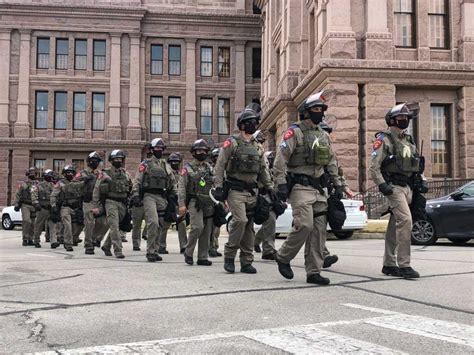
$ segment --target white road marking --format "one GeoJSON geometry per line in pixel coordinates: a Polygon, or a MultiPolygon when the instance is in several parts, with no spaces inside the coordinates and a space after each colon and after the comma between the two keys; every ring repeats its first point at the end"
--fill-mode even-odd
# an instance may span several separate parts
{"type": "Polygon", "coordinates": [[[400,314],[400,313],[388,310],[377,308],[370,307],[356,304],[348,303],[342,305],[344,306],[359,309],[381,314],[390,315],[400,314]]]}
{"type": "Polygon", "coordinates": [[[47,255],[35,253],[26,253],[26,255],[37,256],[42,257],[55,258],[56,256],[47,255]]]}

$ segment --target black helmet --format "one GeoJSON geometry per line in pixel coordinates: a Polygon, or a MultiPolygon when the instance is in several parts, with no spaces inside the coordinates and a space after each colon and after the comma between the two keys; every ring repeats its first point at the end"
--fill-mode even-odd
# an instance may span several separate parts
{"type": "Polygon", "coordinates": [[[74,166],[72,165],[66,165],[62,170],[62,174],[64,175],[68,173],[76,174],[76,170],[74,166]]]}
{"type": "Polygon", "coordinates": [[[326,111],[328,107],[325,103],[325,98],[323,95],[323,91],[322,91],[311,95],[305,99],[303,103],[299,106],[298,110],[299,112],[300,118],[303,118],[306,111],[313,107],[318,106],[322,107],[322,112],[326,111]]]}
{"type": "Polygon", "coordinates": [[[162,150],[164,150],[166,149],[166,145],[163,139],[161,138],[156,138],[152,140],[150,144],[150,149],[158,148],[162,148],[162,150]]]}
{"type": "Polygon", "coordinates": [[[182,161],[182,158],[180,154],[176,152],[175,153],[171,153],[167,160],[168,163],[174,162],[179,163],[182,161]]]}
{"type": "Polygon", "coordinates": [[[237,121],[237,126],[239,127],[244,122],[249,120],[254,119],[259,123],[260,119],[260,114],[261,110],[260,105],[259,105],[255,103],[250,103],[239,115],[237,121]]]}
{"type": "Polygon", "coordinates": [[[102,159],[98,153],[97,151],[94,151],[92,152],[88,155],[86,160],[88,164],[91,161],[89,160],[95,159],[99,161],[99,162],[103,160],[102,159]]]}
{"type": "Polygon", "coordinates": [[[262,130],[257,130],[253,135],[254,139],[259,143],[262,144],[264,143],[266,139],[265,140],[264,134],[262,130]]]}
{"type": "Polygon", "coordinates": [[[401,116],[406,116],[409,118],[407,119],[412,119],[414,115],[414,113],[409,107],[406,103],[401,103],[391,108],[387,113],[385,117],[385,120],[388,126],[395,126],[396,124],[396,117],[401,116]]]}
{"type": "Polygon", "coordinates": [[[192,145],[190,150],[192,154],[194,152],[197,150],[205,150],[207,153],[210,149],[209,145],[207,141],[203,139],[197,139],[192,145]]]}
{"type": "Polygon", "coordinates": [[[214,148],[211,152],[211,157],[218,157],[218,156],[220,152],[220,148],[214,148]]]}
{"type": "Polygon", "coordinates": [[[120,150],[117,149],[110,152],[108,160],[111,161],[116,158],[120,158],[125,159],[126,157],[126,155],[124,151],[120,150]]]}
{"type": "Polygon", "coordinates": [[[26,169],[25,176],[29,177],[31,176],[35,176],[36,178],[37,172],[37,168],[35,167],[30,167],[27,171],[26,169]]]}
{"type": "Polygon", "coordinates": [[[46,169],[43,173],[43,177],[46,181],[50,181],[54,180],[55,176],[55,175],[54,171],[50,169],[46,169]]]}
{"type": "Polygon", "coordinates": [[[333,130],[331,126],[329,126],[326,122],[322,121],[319,125],[319,127],[325,131],[329,134],[331,134],[333,130]]]}

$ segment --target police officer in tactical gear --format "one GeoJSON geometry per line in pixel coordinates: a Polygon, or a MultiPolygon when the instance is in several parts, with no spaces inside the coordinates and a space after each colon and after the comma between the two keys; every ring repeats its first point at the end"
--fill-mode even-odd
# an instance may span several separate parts
{"type": "Polygon", "coordinates": [[[229,227],[229,238],[224,251],[224,269],[231,274],[235,272],[234,260],[237,252],[240,248],[241,272],[253,274],[258,271],[251,265],[254,259],[253,250],[255,235],[253,224],[253,217],[257,202],[258,184],[259,180],[265,190],[271,190],[273,186],[263,155],[263,149],[253,136],[260,121],[259,105],[252,104],[248,106],[239,115],[237,122],[240,133],[230,137],[224,143],[216,164],[215,173],[215,190],[213,194],[216,200],[227,202],[233,217],[229,227]]]}
{"type": "Polygon", "coordinates": [[[82,215],[82,200],[84,192],[84,182],[75,180],[76,170],[73,165],[67,165],[63,168],[62,173],[64,178],[55,184],[50,198],[51,202],[51,214],[55,216],[60,215],[64,230],[64,248],[68,251],[73,251],[72,245],[78,245],[79,241],[79,236],[84,226],[79,222],[77,217],[82,215]]]}
{"type": "MultiPolygon", "coordinates": [[[[401,276],[407,279],[418,278],[419,274],[410,265],[412,218],[409,205],[412,201],[414,184],[413,180],[420,171],[420,162],[421,158],[418,152],[413,138],[404,131],[416,112],[410,110],[407,104],[403,103],[393,107],[386,113],[385,120],[388,126],[388,130],[377,133],[373,148],[370,170],[372,179],[378,186],[380,192],[387,197],[391,215],[385,237],[385,249],[382,273],[391,276],[401,276]]],[[[423,182],[420,192],[427,192],[426,182],[423,182]]]]}
{"type": "Polygon", "coordinates": [[[196,244],[198,241],[198,256],[197,265],[211,266],[212,262],[208,260],[209,239],[213,224],[214,207],[214,203],[209,196],[209,192],[213,184],[213,173],[210,164],[206,162],[210,148],[207,142],[203,139],[198,139],[192,145],[190,150],[194,159],[186,164],[180,172],[178,187],[178,195],[179,213],[182,217],[189,210],[190,218],[190,231],[187,245],[184,254],[185,262],[189,265],[193,265],[193,255],[196,244]]]}
{"type": "MultiPolygon", "coordinates": [[[[180,253],[184,253],[187,242],[187,238],[185,216],[182,216],[176,221],[177,225],[178,236],[180,247],[180,253]]],[[[180,153],[174,152],[176,153],[171,153],[167,160],[172,169],[175,180],[178,181],[180,168],[182,162],[182,158],[180,153]]],[[[169,254],[166,248],[167,244],[167,233],[172,223],[170,222],[164,221],[160,236],[159,243],[159,254],[169,254]]]]}
{"type": "Polygon", "coordinates": [[[276,258],[280,274],[288,279],[292,279],[294,275],[289,262],[297,255],[301,248],[305,243],[305,265],[307,276],[307,283],[313,283],[323,285],[329,284],[330,280],[320,275],[323,264],[323,253],[326,239],[327,211],[327,194],[324,189],[326,184],[324,171],[326,166],[329,177],[335,188],[335,194],[338,199],[342,198],[342,188],[338,175],[336,156],[331,146],[329,135],[318,126],[323,120],[327,107],[322,91],[308,97],[299,108],[300,120],[289,127],[284,136],[277,150],[273,171],[275,182],[278,186],[278,195],[282,201],[288,198],[292,206],[294,225],[292,230],[287,239],[277,253],[276,258]]]}
{"type": "Polygon", "coordinates": [[[56,236],[54,230],[54,223],[49,219],[51,207],[50,198],[54,185],[53,181],[54,175],[52,169],[48,169],[43,172],[43,181],[31,187],[31,194],[32,204],[36,211],[36,217],[34,223],[34,239],[35,247],[40,248],[41,246],[40,241],[40,237],[46,223],[49,225],[49,230],[52,235],[54,235],[49,238],[52,239],[51,246],[53,249],[59,245],[56,241],[56,236]]]}
{"type": "Polygon", "coordinates": [[[80,176],[78,180],[84,182],[85,186],[83,200],[84,225],[85,243],[84,241],[85,254],[94,254],[94,247],[99,245],[108,229],[105,214],[95,216],[92,211],[95,207],[93,200],[93,192],[97,178],[100,173],[99,165],[102,161],[102,159],[98,152],[94,151],[87,156],[86,162],[88,167],[80,172],[80,176]]]}
{"type": "MultiPolygon", "coordinates": [[[[219,245],[218,241],[220,233],[220,227],[213,225],[212,228],[210,237],[209,248],[209,257],[219,257],[223,255],[218,251],[219,245]]],[[[215,148],[211,150],[210,159],[210,164],[214,173],[217,160],[221,149],[219,148],[215,148]]]]}
{"type": "Polygon", "coordinates": [[[110,230],[101,248],[106,256],[112,256],[111,247],[113,245],[115,257],[121,259],[126,258],[122,252],[122,241],[120,231],[120,223],[125,217],[128,211],[128,199],[132,186],[132,181],[130,176],[124,167],[125,163],[126,155],[122,150],[114,150],[110,152],[108,159],[112,166],[103,170],[98,176],[93,193],[93,200],[95,207],[93,211],[94,214],[99,214],[102,207],[105,206],[105,212],[107,219],[107,223],[110,230]]]}
{"type": "Polygon", "coordinates": [[[147,226],[147,250],[146,257],[149,262],[161,261],[162,257],[158,254],[159,248],[159,238],[164,220],[164,216],[168,203],[176,204],[177,184],[171,168],[162,155],[166,147],[162,138],[156,138],[151,141],[150,149],[153,156],[142,161],[135,176],[133,187],[131,204],[137,206],[144,204],[145,218],[147,226]]]}
{"type": "Polygon", "coordinates": [[[19,185],[16,195],[14,205],[14,210],[17,212],[21,210],[22,218],[22,246],[35,245],[33,241],[33,235],[34,229],[33,220],[35,212],[35,209],[32,204],[31,195],[31,188],[38,183],[37,178],[37,171],[35,167],[31,167],[24,173],[27,179],[19,185]]]}

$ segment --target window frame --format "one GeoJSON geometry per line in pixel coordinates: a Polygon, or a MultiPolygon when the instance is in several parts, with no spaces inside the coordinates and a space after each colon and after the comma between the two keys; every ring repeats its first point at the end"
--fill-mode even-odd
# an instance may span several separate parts
{"type": "MultiPolygon", "coordinates": [[[[412,12],[399,11],[395,11],[395,5],[393,11],[394,17],[393,24],[395,39],[398,37],[398,33],[396,33],[396,15],[407,15],[407,14],[411,15],[411,29],[412,27],[411,38],[412,44],[408,46],[406,46],[395,43],[394,44],[396,48],[417,48],[417,25],[416,27],[417,20],[416,22],[417,14],[416,1],[414,0],[408,0],[411,1],[412,12]]],[[[397,1],[403,1],[401,0],[394,0],[397,1]]]]}
{"type": "Polygon", "coordinates": [[[41,176],[42,174],[46,168],[46,166],[47,160],[44,158],[34,158],[33,163],[33,165],[37,170],[40,174],[41,176]],[[39,162],[45,162],[42,164],[36,164],[39,162]]]}
{"type": "Polygon", "coordinates": [[[87,39],[77,38],[76,37],[74,44],[74,69],[77,70],[86,70],[87,68],[87,51],[88,41],[87,39]],[[85,55],[83,54],[77,54],[77,44],[80,42],[85,42],[86,46],[86,51],[85,55]],[[78,57],[82,58],[85,57],[85,67],[83,68],[78,68],[77,64],[78,60],[77,62],[78,57]]]}
{"type": "MultiPolygon", "coordinates": [[[[428,6],[428,20],[429,46],[430,49],[443,49],[447,50],[450,49],[450,29],[449,14],[450,16],[449,1],[447,0],[442,0],[444,3],[445,13],[431,13],[429,9],[430,9],[430,3],[428,6]],[[444,33],[444,46],[440,47],[435,47],[431,46],[431,23],[430,19],[433,17],[443,17],[444,33]]],[[[431,2],[432,0],[428,0],[431,2]]]]}
{"type": "Polygon", "coordinates": [[[182,115],[181,110],[181,103],[182,105],[181,97],[177,96],[169,96],[168,99],[168,133],[175,134],[180,134],[181,132],[181,117],[182,115]],[[178,99],[179,101],[179,116],[177,115],[171,115],[171,109],[170,111],[171,105],[171,100],[173,100],[174,99],[178,99]],[[170,125],[171,119],[171,117],[179,117],[179,131],[172,131],[170,130],[171,124],[170,125]]]}
{"type": "Polygon", "coordinates": [[[64,91],[55,91],[54,94],[54,129],[57,130],[67,130],[68,123],[67,118],[68,109],[67,104],[68,96],[68,92],[64,91]],[[65,110],[58,110],[57,107],[57,101],[58,103],[57,96],[59,94],[65,94],[66,96],[66,103],[65,110]],[[65,128],[58,128],[57,119],[57,113],[60,112],[65,112],[66,114],[65,128]]]}
{"type": "Polygon", "coordinates": [[[168,75],[173,76],[179,76],[181,75],[181,71],[182,55],[181,45],[169,45],[168,48],[168,75]],[[179,48],[179,60],[170,59],[171,48],[179,48]],[[179,64],[179,73],[171,73],[171,63],[175,63],[178,62],[179,64]]]}
{"type": "Polygon", "coordinates": [[[87,96],[85,92],[74,92],[73,95],[73,130],[78,130],[82,131],[85,130],[86,126],[86,122],[87,102],[87,96]],[[76,99],[77,95],[84,95],[84,109],[85,110],[81,111],[76,110],[76,99]],[[84,117],[83,128],[76,128],[76,113],[83,113],[84,117]]]}
{"type": "Polygon", "coordinates": [[[230,47],[218,47],[218,77],[225,78],[226,78],[230,77],[231,59],[231,52],[230,47]],[[228,50],[228,62],[225,61],[225,59],[223,55],[222,58],[224,58],[221,62],[221,58],[220,54],[221,50],[228,50]],[[220,73],[225,72],[229,73],[227,75],[223,75],[220,73]],[[228,70],[226,72],[225,68],[226,69],[228,70]],[[222,70],[221,68],[222,65],[222,70]]]}
{"type": "Polygon", "coordinates": [[[107,41],[104,39],[94,39],[93,42],[93,71],[105,71],[106,69],[106,65],[107,45],[107,41]],[[104,43],[104,55],[100,54],[96,54],[96,43],[104,43]],[[104,68],[102,69],[97,69],[96,66],[96,57],[104,58],[104,68]]]}
{"type": "Polygon", "coordinates": [[[440,178],[443,177],[452,177],[452,151],[451,128],[451,104],[441,103],[430,103],[430,121],[431,125],[430,140],[431,151],[432,173],[432,177],[440,178]],[[446,174],[437,174],[433,173],[434,158],[433,155],[433,142],[445,142],[446,158],[446,174]],[[433,119],[432,108],[435,107],[444,107],[445,123],[445,127],[446,131],[444,140],[438,139],[433,139],[433,119]]]}
{"type": "Polygon", "coordinates": [[[69,60],[69,38],[56,38],[55,45],[56,45],[55,60],[55,68],[61,70],[67,70],[69,66],[68,64],[69,60]],[[59,54],[58,52],[58,48],[59,50],[58,43],[61,41],[65,41],[67,44],[67,49],[66,54],[59,54]],[[64,67],[58,67],[58,62],[59,56],[65,56],[66,60],[66,66],[64,67]]]}
{"type": "Polygon", "coordinates": [[[163,133],[163,122],[164,124],[163,115],[164,108],[163,105],[163,96],[159,96],[153,95],[154,96],[150,96],[150,133],[163,133]],[[161,115],[159,114],[153,114],[153,100],[156,99],[160,99],[161,103],[161,115]],[[161,119],[161,130],[153,130],[153,123],[152,125],[153,120],[153,116],[159,116],[157,117],[161,119]]]}
{"type": "Polygon", "coordinates": [[[217,131],[218,135],[229,135],[230,133],[230,120],[231,116],[230,109],[230,98],[218,98],[217,103],[218,104],[217,111],[217,121],[218,129],[217,131]],[[228,117],[220,115],[220,101],[223,101],[228,103],[228,117]],[[227,130],[225,133],[221,132],[221,118],[226,119],[227,123],[227,130]]]}
{"type": "Polygon", "coordinates": [[[163,75],[164,55],[164,49],[162,44],[151,44],[150,49],[150,74],[153,75],[163,75]],[[161,48],[161,59],[153,59],[153,47],[156,47],[161,48]],[[161,72],[157,73],[153,72],[153,63],[155,62],[161,62],[161,72]]]}
{"type": "Polygon", "coordinates": [[[261,79],[262,69],[262,48],[260,47],[253,47],[252,50],[252,78],[255,79],[261,79]],[[259,59],[258,74],[258,76],[254,75],[256,74],[255,58],[255,54],[257,51],[258,49],[260,53],[259,59]]]}
{"type": "Polygon", "coordinates": [[[200,112],[199,119],[200,117],[199,124],[199,128],[200,134],[205,135],[212,135],[213,133],[213,98],[211,97],[201,97],[200,100],[200,112]],[[203,101],[210,101],[210,115],[203,116],[203,101]],[[210,123],[210,131],[203,132],[203,118],[208,119],[210,123]]]}
{"type": "Polygon", "coordinates": [[[106,97],[105,93],[101,92],[93,92],[92,95],[92,103],[91,108],[92,112],[91,119],[91,130],[94,131],[104,131],[105,129],[105,123],[106,101],[106,97]],[[103,100],[103,104],[104,106],[103,111],[95,111],[94,106],[94,97],[97,95],[102,95],[104,99],[103,100]],[[103,120],[101,129],[95,128],[94,129],[94,124],[95,120],[94,113],[103,113],[103,117],[102,120],[103,120]]]}
{"type": "Polygon", "coordinates": [[[36,68],[39,69],[49,69],[50,55],[50,37],[37,37],[37,39],[36,46],[37,44],[36,53],[36,68]],[[46,53],[41,53],[40,51],[40,47],[39,43],[43,40],[47,40],[48,44],[47,49],[48,47],[48,52],[46,53]],[[39,66],[40,60],[39,62],[40,55],[48,55],[47,66],[43,67],[41,67],[39,66]]]}
{"type": "Polygon", "coordinates": [[[65,159],[53,159],[53,169],[51,169],[59,174],[62,174],[62,169],[65,167],[66,163],[65,159]],[[57,162],[61,163],[62,161],[62,166],[60,166],[59,170],[56,169],[57,165],[57,162]]]}
{"type": "Polygon", "coordinates": [[[49,92],[47,91],[39,90],[35,92],[35,129],[47,129],[48,127],[49,106],[49,92]],[[38,94],[46,94],[47,103],[46,110],[38,110],[38,94]],[[37,123],[38,121],[38,112],[46,112],[46,126],[44,127],[38,127],[37,123]]]}
{"type": "Polygon", "coordinates": [[[213,47],[211,46],[201,46],[200,49],[200,76],[203,77],[212,77],[213,75],[213,47]],[[204,50],[210,50],[211,58],[210,63],[209,61],[205,61],[203,60],[203,56],[204,50]],[[203,66],[205,65],[210,66],[210,74],[206,75],[203,75],[203,66]]]}

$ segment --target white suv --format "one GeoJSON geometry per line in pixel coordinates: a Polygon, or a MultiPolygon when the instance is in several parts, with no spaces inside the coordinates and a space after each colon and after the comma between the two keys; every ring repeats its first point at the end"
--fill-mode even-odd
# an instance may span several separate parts
{"type": "Polygon", "coordinates": [[[4,208],[3,208],[1,216],[2,216],[2,228],[6,230],[10,230],[14,229],[15,225],[22,225],[22,218],[21,211],[16,212],[14,209],[14,206],[9,206],[4,208]]]}

